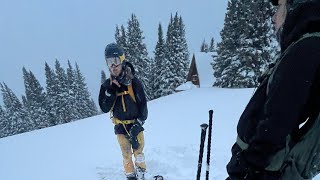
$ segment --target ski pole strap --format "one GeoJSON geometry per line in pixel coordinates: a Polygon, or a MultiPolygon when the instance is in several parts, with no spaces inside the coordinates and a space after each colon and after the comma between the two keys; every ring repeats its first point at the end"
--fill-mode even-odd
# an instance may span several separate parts
{"type": "Polygon", "coordinates": [[[132,124],[137,120],[119,120],[118,118],[112,117],[112,122],[116,125],[121,124],[125,125],[132,124]]]}
{"type": "Polygon", "coordinates": [[[236,142],[242,150],[244,150],[248,149],[249,145],[242,140],[238,135],[237,138],[236,142]]]}

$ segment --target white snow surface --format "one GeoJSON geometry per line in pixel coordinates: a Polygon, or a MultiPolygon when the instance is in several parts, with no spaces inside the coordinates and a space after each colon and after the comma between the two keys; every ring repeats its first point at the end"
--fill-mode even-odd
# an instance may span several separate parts
{"type": "MultiPolygon", "coordinates": [[[[213,117],[210,176],[210,180],[224,180],[227,176],[225,167],[231,155],[230,150],[236,138],[236,125],[239,117],[253,92],[253,89],[194,88],[190,90],[177,93],[148,102],[149,116],[145,124],[145,153],[148,171],[147,180],[152,180],[151,176],[161,174],[167,180],[192,180],[196,178],[201,129],[199,124],[208,123],[208,112],[211,108],[214,112],[213,117]]],[[[122,161],[121,152],[114,133],[113,126],[109,118],[109,114],[104,114],[66,124],[65,124],[0,139],[0,180],[7,180],[121,180],[125,179],[122,168],[122,161]]],[[[206,147],[205,148],[202,171],[202,180],[205,176],[206,147]]]]}
{"type": "Polygon", "coordinates": [[[191,81],[186,81],[188,82],[184,83],[176,88],[175,90],[177,91],[181,91],[188,90],[195,88],[199,88],[198,85],[194,85],[191,81]]]}

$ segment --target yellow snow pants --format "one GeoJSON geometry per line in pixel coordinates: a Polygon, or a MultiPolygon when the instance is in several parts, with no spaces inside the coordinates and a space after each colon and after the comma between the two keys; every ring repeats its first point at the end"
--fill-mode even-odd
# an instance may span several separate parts
{"type": "Polygon", "coordinates": [[[122,134],[117,134],[117,139],[121,149],[123,158],[123,163],[124,169],[126,174],[130,174],[135,172],[134,167],[134,165],[132,159],[132,154],[134,154],[135,160],[135,166],[138,168],[146,169],[145,159],[143,151],[144,145],[144,135],[142,130],[138,135],[137,138],[140,145],[138,149],[132,149],[131,145],[128,139],[122,134]]]}

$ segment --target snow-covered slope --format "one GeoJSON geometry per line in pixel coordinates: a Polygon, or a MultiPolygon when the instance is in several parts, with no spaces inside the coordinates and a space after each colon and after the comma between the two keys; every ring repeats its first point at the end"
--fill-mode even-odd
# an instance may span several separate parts
{"type": "MultiPolygon", "coordinates": [[[[210,179],[221,180],[227,176],[225,167],[230,157],[230,149],[236,137],[236,125],[239,117],[247,102],[252,94],[253,89],[230,89],[208,88],[196,88],[188,91],[184,91],[149,102],[149,116],[145,125],[145,139],[146,143],[145,154],[149,172],[148,176],[161,174],[168,180],[192,180],[196,178],[197,167],[200,138],[200,124],[208,122],[208,113],[209,109],[214,109],[211,160],[210,179]]],[[[100,179],[109,180],[120,180],[125,179],[122,169],[122,157],[113,131],[113,127],[108,114],[101,115],[62,125],[0,139],[0,180],[96,180],[100,179]]],[[[201,170],[204,178],[205,165],[201,170]]],[[[205,162],[206,154],[203,160],[205,162]]]]}

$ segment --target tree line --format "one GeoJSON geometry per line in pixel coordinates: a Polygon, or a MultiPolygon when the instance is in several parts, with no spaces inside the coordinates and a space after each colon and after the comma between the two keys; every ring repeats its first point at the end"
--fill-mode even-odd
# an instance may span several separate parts
{"type": "MultiPolygon", "coordinates": [[[[213,37],[208,45],[204,39],[200,48],[200,52],[216,52],[212,59],[213,72],[216,80],[213,86],[228,88],[251,88],[259,85],[258,78],[269,65],[274,62],[278,55],[279,51],[272,27],[271,17],[274,11],[268,0],[229,0],[223,28],[220,33],[221,41],[215,46],[213,37]]],[[[78,66],[74,69],[68,61],[67,71],[62,68],[57,59],[54,70],[45,63],[46,85],[45,91],[32,72],[23,68],[23,75],[25,86],[25,94],[22,98],[22,103],[19,99],[5,83],[0,83],[1,92],[3,96],[4,106],[0,108],[0,137],[6,136],[69,122],[75,120],[95,115],[99,112],[90,96],[87,86],[78,66]]],[[[154,57],[149,57],[140,24],[135,14],[131,15],[126,26],[122,25],[116,25],[115,32],[115,41],[124,48],[126,59],[134,65],[137,77],[142,81],[148,100],[154,99],[174,93],[176,88],[185,82],[189,67],[189,55],[184,22],[181,16],[177,14],[171,15],[165,36],[164,34],[162,24],[158,24],[158,36],[154,52],[154,57]]],[[[107,73],[101,71],[101,82],[105,81],[107,73]]]]}
{"type": "MultiPolygon", "coordinates": [[[[0,83],[0,89],[2,93],[4,107],[0,106],[0,137],[4,137],[33,130],[70,122],[76,120],[96,115],[99,113],[94,102],[91,98],[84,78],[77,64],[75,68],[68,62],[68,68],[64,70],[57,59],[53,69],[45,62],[46,87],[43,88],[32,72],[23,68],[23,76],[25,88],[25,95],[22,96],[22,102],[5,83],[0,83]]],[[[115,37],[115,41],[124,48],[126,56],[126,60],[132,63],[135,67],[136,75],[141,81],[145,90],[148,100],[171,94],[175,92],[175,88],[185,82],[188,71],[189,59],[189,55],[187,43],[185,35],[185,26],[181,16],[177,13],[173,16],[171,15],[170,21],[167,30],[166,38],[164,38],[163,31],[161,23],[159,23],[158,32],[158,39],[156,47],[154,51],[154,58],[149,57],[146,45],[143,41],[144,39],[143,32],[140,27],[140,24],[136,16],[132,14],[128,21],[127,27],[123,26],[116,26],[115,37]]],[[[101,81],[103,82],[107,78],[105,72],[102,70],[101,81]]]]}
{"type": "Polygon", "coordinates": [[[56,59],[54,68],[52,68],[45,62],[46,88],[42,87],[38,80],[32,72],[27,70],[23,67],[23,75],[25,90],[25,95],[22,95],[22,102],[18,97],[5,83],[0,83],[0,89],[2,93],[4,107],[0,106],[0,138],[21,133],[65,123],[92,116],[97,115],[98,111],[94,101],[91,99],[85,79],[80,70],[78,65],[76,63],[74,68],[68,60],[68,66],[66,70],[61,67],[60,62],[56,59]]]}

